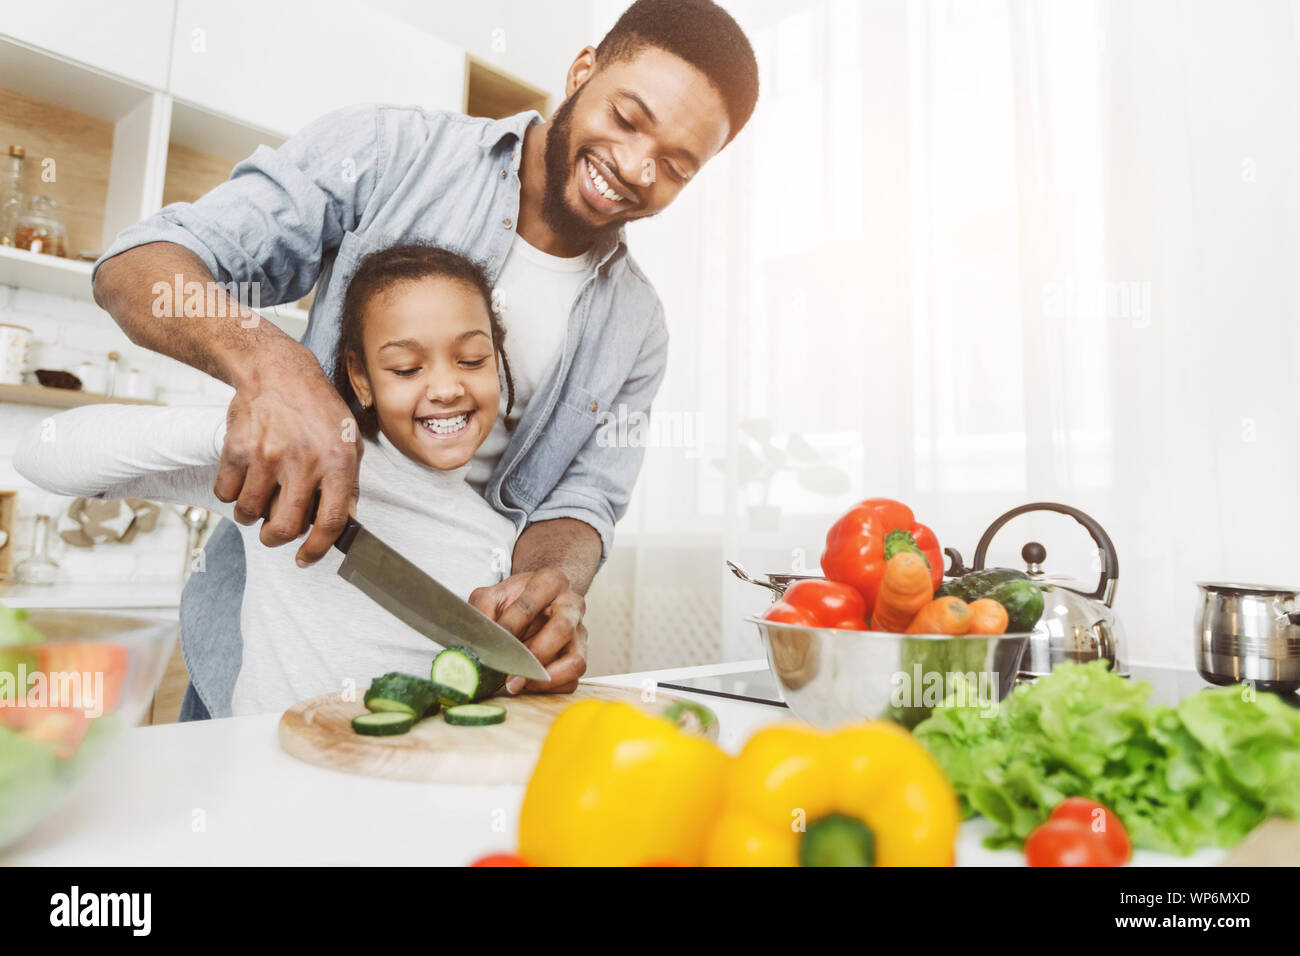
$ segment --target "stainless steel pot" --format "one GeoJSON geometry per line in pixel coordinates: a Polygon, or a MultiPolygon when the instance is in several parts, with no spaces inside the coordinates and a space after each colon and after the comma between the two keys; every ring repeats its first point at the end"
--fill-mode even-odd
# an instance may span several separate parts
{"type": "Polygon", "coordinates": [[[1289,693],[1300,688],[1300,589],[1243,584],[1198,582],[1199,598],[1194,627],[1197,671],[1208,681],[1217,685],[1249,681],[1261,690],[1289,693]]]}

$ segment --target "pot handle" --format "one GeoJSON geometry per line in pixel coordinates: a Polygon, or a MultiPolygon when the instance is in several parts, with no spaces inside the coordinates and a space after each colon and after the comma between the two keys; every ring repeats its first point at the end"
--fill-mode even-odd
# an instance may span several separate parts
{"type": "Polygon", "coordinates": [[[1116,550],[1108,534],[1095,519],[1078,509],[1064,504],[1048,502],[1038,502],[1020,506],[998,517],[984,533],[977,546],[972,565],[974,570],[983,570],[988,550],[996,533],[1012,519],[1026,513],[1036,511],[1051,511],[1072,517],[1086,529],[1100,550],[1102,562],[1101,574],[1097,588],[1086,596],[1102,601],[1108,606],[1112,606],[1118,575],[1118,559],[1116,550]]]}

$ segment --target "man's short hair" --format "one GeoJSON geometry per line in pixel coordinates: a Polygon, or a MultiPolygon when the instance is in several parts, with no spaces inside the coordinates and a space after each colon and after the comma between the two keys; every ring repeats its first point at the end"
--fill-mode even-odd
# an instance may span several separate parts
{"type": "Polygon", "coordinates": [[[729,118],[728,143],[749,120],[757,100],[759,83],[756,58],[747,37],[731,15],[711,0],[637,0],[620,17],[596,48],[597,65],[632,58],[647,46],[653,46],[678,56],[704,73],[724,100],[729,118]]]}

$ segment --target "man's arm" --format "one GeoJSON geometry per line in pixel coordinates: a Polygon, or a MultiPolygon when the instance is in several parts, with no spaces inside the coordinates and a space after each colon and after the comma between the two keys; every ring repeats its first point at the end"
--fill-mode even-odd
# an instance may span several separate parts
{"type": "MultiPolygon", "coordinates": [[[[597,431],[570,464],[561,480],[533,515],[516,544],[511,577],[499,584],[474,591],[469,602],[522,639],[547,670],[551,680],[544,682],[512,678],[506,689],[567,693],[575,689],[586,668],[585,594],[612,547],[614,525],[624,514],[644,456],[644,448],[605,442],[597,431]]],[[[615,399],[614,408],[647,415],[665,373],[668,337],[659,306],[633,371],[615,399]]]]}
{"type": "Polygon", "coordinates": [[[570,587],[579,594],[585,596],[601,563],[602,548],[600,534],[590,525],[574,518],[559,518],[529,524],[517,540],[514,551],[512,573],[533,572],[548,568],[556,568],[564,573],[570,587]]]}
{"type": "Polygon", "coordinates": [[[295,299],[309,291],[320,271],[322,258],[357,221],[378,179],[378,113],[372,108],[350,108],[315,121],[277,151],[263,147],[235,168],[230,179],[194,204],[177,204],[124,231],[95,269],[94,296],[134,342],[182,361],[234,386],[225,447],[214,490],[220,500],[235,503],[235,519],[248,525],[269,514],[259,534],[264,545],[277,546],[296,539],[312,516],[307,513],[314,491],[321,490],[321,504],[310,533],[297,554],[300,565],[319,560],[339,535],[356,496],[360,446],[345,425],[352,417],[311,352],[228,296],[219,283],[256,283],[259,301],[269,304],[295,299]],[[201,282],[204,306],[214,306],[214,315],[182,316],[181,302],[174,302],[172,315],[155,315],[155,283],[174,288],[201,282]]]}

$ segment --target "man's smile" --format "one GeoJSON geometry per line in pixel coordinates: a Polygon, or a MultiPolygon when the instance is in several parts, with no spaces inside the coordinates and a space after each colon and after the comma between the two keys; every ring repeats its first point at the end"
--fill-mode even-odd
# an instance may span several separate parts
{"type": "Polygon", "coordinates": [[[616,215],[635,208],[636,202],[614,186],[615,181],[621,183],[605,164],[588,156],[584,156],[579,159],[579,191],[583,198],[593,210],[605,216],[616,215]]]}

